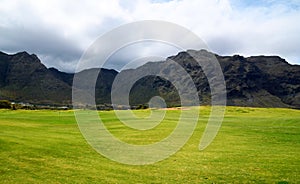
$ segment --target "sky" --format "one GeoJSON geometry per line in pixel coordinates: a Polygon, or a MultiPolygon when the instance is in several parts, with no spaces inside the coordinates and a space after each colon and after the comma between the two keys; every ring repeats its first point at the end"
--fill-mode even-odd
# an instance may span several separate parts
{"type": "MultiPolygon", "coordinates": [[[[300,64],[300,0],[135,0],[90,0],[86,1],[72,0],[0,0],[0,51],[11,53],[25,51],[36,54],[47,67],[53,67],[66,72],[73,72],[80,58],[85,51],[98,37],[121,25],[135,21],[146,20],[165,20],[183,26],[196,34],[205,42],[212,52],[222,55],[232,55],[237,54],[245,56],[260,55],[278,55],[293,64],[300,64]]],[[[153,44],[142,44],[135,47],[125,49],[123,53],[115,54],[113,63],[107,67],[120,70],[121,64],[134,57],[147,57],[148,53],[166,57],[176,54],[177,50],[163,47],[153,44]]]]}

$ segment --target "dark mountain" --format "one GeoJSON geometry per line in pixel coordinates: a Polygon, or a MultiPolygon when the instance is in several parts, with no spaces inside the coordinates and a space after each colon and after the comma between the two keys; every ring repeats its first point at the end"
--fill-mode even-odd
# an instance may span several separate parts
{"type": "MultiPolygon", "coordinates": [[[[0,99],[6,99],[18,102],[26,102],[36,104],[63,105],[70,105],[72,96],[72,83],[74,74],[72,74],[61,72],[54,68],[47,69],[34,54],[29,55],[26,51],[12,55],[8,55],[4,53],[0,53],[0,99]]],[[[117,74],[117,71],[111,70],[101,69],[98,79],[97,86],[100,90],[98,90],[97,101],[100,103],[110,103],[109,91],[114,78],[117,74]]],[[[92,72],[92,69],[83,71],[81,73],[87,73],[92,72]]]]}
{"type": "MultiPolygon", "coordinates": [[[[238,55],[230,56],[219,56],[214,54],[220,64],[225,78],[227,94],[227,105],[238,106],[274,107],[285,107],[300,108],[300,65],[292,65],[288,63],[283,59],[277,56],[254,56],[246,58],[238,55]]],[[[196,51],[191,50],[186,52],[181,52],[174,56],[169,57],[166,61],[171,60],[179,64],[189,73],[193,80],[198,91],[199,98],[202,104],[209,104],[211,99],[208,81],[202,69],[193,57],[199,57],[204,63],[209,60],[212,54],[204,50],[196,51]]],[[[144,91],[151,91],[151,94],[161,94],[166,97],[166,101],[170,104],[180,104],[179,96],[174,95],[176,92],[175,88],[171,86],[169,82],[159,77],[153,77],[149,76],[139,80],[132,88],[132,94],[138,97],[142,95],[144,91]]],[[[151,98],[149,97],[145,98],[145,99],[132,97],[132,104],[144,103],[151,98]]],[[[145,70],[142,68],[152,68],[144,64],[144,66],[137,68],[137,70],[145,70]]],[[[161,70],[158,72],[162,72],[168,63],[164,66],[160,66],[161,70]]]]}
{"type": "Polygon", "coordinates": [[[99,104],[111,104],[111,88],[114,80],[118,73],[118,72],[114,70],[92,68],[94,69],[90,69],[84,70],[76,74],[76,77],[80,78],[80,84],[77,84],[77,86],[74,85],[76,89],[82,90],[88,92],[83,94],[87,95],[91,95],[88,89],[95,86],[90,84],[92,83],[91,79],[93,79],[94,78],[90,76],[96,76],[98,75],[96,82],[95,91],[95,95],[96,103],[99,104]]]}
{"type": "Polygon", "coordinates": [[[30,55],[26,52],[22,52],[14,55],[9,55],[2,53],[0,54],[1,72],[1,86],[0,95],[2,99],[6,99],[14,101],[37,103],[49,104],[56,103],[63,103],[67,104],[71,102],[70,94],[71,92],[71,87],[51,74],[47,68],[41,63],[35,54],[30,55]]]}
{"type": "MultiPolygon", "coordinates": [[[[126,83],[126,79],[147,72],[152,68],[161,73],[170,73],[175,66],[173,61],[180,65],[191,77],[198,91],[198,95],[202,104],[209,104],[211,99],[208,81],[202,69],[191,55],[195,56],[203,62],[209,63],[209,58],[212,54],[217,58],[224,74],[226,84],[227,96],[227,105],[267,107],[285,107],[300,108],[300,66],[288,64],[285,60],[277,56],[259,56],[245,57],[237,55],[233,56],[221,56],[202,50],[198,51],[190,50],[186,52],[180,52],[175,56],[171,56],[164,61],[148,63],[136,69],[132,69],[123,71],[119,74],[113,70],[101,69],[97,80],[95,93],[97,104],[111,103],[110,96],[113,82],[117,75],[122,86],[132,85],[129,98],[131,105],[146,104],[154,96],[161,95],[169,106],[180,105],[179,96],[177,91],[173,83],[161,77],[154,76],[155,74],[141,78],[133,84],[126,83]]],[[[72,86],[74,74],[65,73],[53,68],[47,69],[34,54],[30,55],[25,52],[10,55],[0,52],[0,99],[6,99],[19,102],[27,102],[39,104],[62,104],[66,105],[71,104],[72,86]]],[[[190,91],[190,86],[186,83],[176,71],[171,78],[175,81],[180,81],[184,87],[183,93],[190,91]]],[[[78,76],[88,76],[100,71],[97,69],[89,69],[78,73],[78,76]]],[[[81,88],[84,88],[84,84],[90,82],[83,79],[81,88]]],[[[119,98],[123,95],[119,93],[119,98]]]]}

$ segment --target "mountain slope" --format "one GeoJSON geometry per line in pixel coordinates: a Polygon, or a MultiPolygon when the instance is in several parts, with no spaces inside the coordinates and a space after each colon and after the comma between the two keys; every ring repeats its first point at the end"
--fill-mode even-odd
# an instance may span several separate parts
{"type": "MultiPolygon", "coordinates": [[[[300,65],[291,65],[281,58],[277,56],[254,56],[246,58],[238,55],[232,56],[221,56],[215,55],[220,64],[225,78],[227,94],[227,105],[240,106],[273,107],[287,107],[300,108],[300,65]]],[[[204,104],[210,104],[210,88],[206,77],[201,68],[191,55],[199,56],[204,59],[212,53],[203,50],[197,51],[191,50],[186,52],[181,52],[174,56],[169,57],[167,60],[173,60],[179,64],[189,73],[193,80],[198,91],[200,101],[204,104]]],[[[144,91],[156,89],[156,91],[165,91],[164,87],[169,85],[165,79],[159,79],[165,82],[149,84],[147,88],[145,85],[149,79],[144,78],[135,85],[133,93],[137,94],[140,88],[144,91]],[[144,84],[141,88],[140,84],[144,84]]],[[[172,104],[179,104],[178,98],[177,101],[172,104]]],[[[147,66],[143,66],[137,69],[143,70],[142,68],[147,66]]],[[[172,93],[177,90],[173,87],[172,93]]],[[[143,103],[140,100],[139,103],[143,103]]]]}
{"type": "Polygon", "coordinates": [[[9,55],[1,54],[1,64],[2,62],[1,71],[2,75],[1,79],[2,83],[0,93],[1,98],[8,99],[14,101],[18,101],[36,103],[50,104],[57,103],[62,103],[69,104],[71,100],[70,96],[71,90],[70,86],[62,81],[53,76],[43,64],[39,60],[36,55],[30,55],[26,52],[22,52],[14,55],[9,55]],[[2,67],[5,64],[6,68],[2,67]]]}
{"type": "MultiPolygon", "coordinates": [[[[6,99],[18,102],[27,102],[35,104],[64,105],[71,105],[73,74],[61,72],[54,68],[47,69],[34,54],[30,55],[26,52],[22,52],[12,55],[8,55],[4,53],[0,53],[0,99],[6,99]]],[[[115,71],[102,69],[100,73],[98,82],[96,86],[100,89],[97,101],[103,103],[110,103],[110,99],[108,97],[110,87],[114,77],[118,73],[115,71]],[[110,80],[101,80],[105,78],[110,80]]],[[[92,70],[86,70],[81,73],[87,73],[92,70]]]]}
{"type": "MultiPolygon", "coordinates": [[[[89,69],[79,72],[77,76],[87,76],[100,71],[95,88],[96,100],[97,104],[111,103],[111,95],[112,83],[118,75],[121,80],[123,86],[129,85],[125,80],[137,74],[141,74],[149,71],[149,66],[156,69],[160,72],[171,72],[170,69],[176,65],[170,61],[174,61],[181,66],[191,77],[197,89],[199,98],[202,104],[210,104],[210,87],[207,79],[201,68],[191,55],[201,58],[204,62],[208,62],[208,56],[214,55],[219,62],[225,78],[227,94],[227,105],[242,106],[273,107],[285,107],[300,108],[300,66],[288,64],[285,60],[277,56],[259,56],[245,57],[237,55],[233,56],[221,56],[202,50],[198,51],[190,50],[185,52],[181,52],[174,56],[170,56],[166,61],[148,63],[135,69],[125,70],[119,73],[114,70],[102,69],[89,69]]],[[[0,52],[0,99],[5,99],[18,102],[27,102],[35,104],[44,104],[71,105],[73,74],[62,72],[54,68],[47,69],[34,54],[31,55],[25,52],[10,55],[0,52]]],[[[145,104],[154,96],[161,95],[169,106],[175,106],[180,104],[178,92],[172,82],[166,80],[161,77],[158,77],[154,75],[141,78],[131,88],[129,97],[131,105],[145,104]]],[[[171,74],[173,80],[179,82],[183,85],[183,93],[188,93],[191,88],[185,82],[181,82],[181,75],[175,72],[171,74]]],[[[83,79],[83,84],[90,82],[83,79]]]]}

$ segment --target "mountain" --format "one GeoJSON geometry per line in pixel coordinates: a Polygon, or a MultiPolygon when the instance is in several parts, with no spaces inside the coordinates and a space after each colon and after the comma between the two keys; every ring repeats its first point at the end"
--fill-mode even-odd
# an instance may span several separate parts
{"type": "MultiPolygon", "coordinates": [[[[172,82],[168,81],[164,78],[153,75],[143,77],[132,84],[127,84],[125,79],[148,72],[150,67],[160,72],[169,72],[170,68],[176,66],[170,61],[174,61],[182,67],[190,76],[197,89],[199,98],[202,104],[209,104],[211,99],[208,81],[201,67],[197,63],[191,55],[198,58],[207,63],[209,56],[214,55],[219,62],[225,78],[227,95],[227,105],[240,106],[275,107],[281,107],[300,108],[300,66],[290,64],[283,59],[277,56],[259,56],[245,57],[237,55],[231,56],[220,56],[203,50],[197,51],[193,50],[189,50],[170,57],[164,61],[156,62],[150,62],[135,69],[124,70],[119,73],[115,70],[101,69],[89,69],[79,72],[77,76],[88,76],[100,71],[95,88],[96,100],[98,104],[111,103],[110,96],[113,81],[117,78],[122,86],[131,85],[129,100],[131,105],[146,104],[154,96],[161,95],[169,106],[175,106],[180,104],[178,92],[172,82]]],[[[62,72],[54,68],[46,68],[34,54],[31,55],[25,52],[10,55],[0,52],[0,99],[5,99],[18,102],[27,102],[35,104],[66,105],[70,105],[72,96],[72,86],[74,74],[62,72]]],[[[187,83],[181,82],[182,78],[180,74],[174,73],[170,80],[180,82],[183,87],[183,94],[192,89],[187,83]]],[[[83,79],[82,84],[89,82],[83,79]]],[[[117,95],[121,97],[123,93],[117,95]]]]}
{"type": "MultiPolygon", "coordinates": [[[[25,102],[35,104],[60,105],[70,105],[72,102],[72,86],[74,74],[71,74],[59,71],[54,68],[47,69],[41,62],[35,54],[30,55],[26,52],[21,52],[13,55],[9,55],[2,52],[0,54],[0,99],[5,99],[17,102],[25,102]]],[[[110,103],[109,91],[114,78],[117,74],[117,72],[113,70],[101,69],[98,79],[97,85],[98,89],[97,101],[100,103],[110,103]]],[[[82,73],[88,73],[93,72],[93,69],[89,69],[81,72],[82,73]]]]}
{"type": "Polygon", "coordinates": [[[26,52],[22,52],[14,55],[8,55],[0,52],[1,78],[0,95],[2,99],[6,99],[14,101],[37,103],[49,104],[61,102],[66,104],[71,102],[70,94],[71,92],[71,87],[67,84],[52,75],[51,73],[41,62],[34,54],[30,55],[26,52]]]}
{"type": "MultiPolygon", "coordinates": [[[[274,107],[281,107],[300,108],[300,65],[291,65],[283,59],[277,56],[254,56],[245,58],[245,57],[237,55],[231,56],[221,56],[202,50],[198,51],[190,50],[186,52],[180,52],[175,56],[171,56],[166,59],[174,61],[183,67],[189,74],[193,80],[198,92],[199,98],[202,104],[210,104],[210,88],[206,77],[201,67],[195,60],[194,57],[199,57],[203,64],[210,59],[214,55],[219,62],[225,78],[227,95],[227,105],[236,106],[274,107]]],[[[168,88],[168,92],[166,93],[165,87],[170,85],[167,81],[159,77],[146,77],[137,82],[133,88],[133,93],[141,95],[137,89],[143,89],[143,91],[149,91],[154,90],[162,92],[166,97],[169,94],[174,94],[165,101],[167,101],[174,99],[178,101],[170,101],[174,104],[179,104],[179,97],[174,98],[176,91],[174,87],[168,88]],[[154,80],[150,85],[145,86],[151,78],[154,80]]],[[[152,68],[145,65],[136,69],[139,70],[143,70],[143,68],[152,68]]],[[[135,99],[136,103],[142,103],[144,102],[140,99],[135,99]]],[[[165,66],[160,66],[161,70],[164,70],[165,66]]],[[[149,100],[148,97],[145,101],[149,100]]]]}

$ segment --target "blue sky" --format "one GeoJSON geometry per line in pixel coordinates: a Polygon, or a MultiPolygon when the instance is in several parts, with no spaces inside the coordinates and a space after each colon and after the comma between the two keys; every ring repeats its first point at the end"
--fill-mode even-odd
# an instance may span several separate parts
{"type": "MultiPolygon", "coordinates": [[[[74,70],[79,59],[86,49],[101,35],[121,25],[135,21],[154,19],[168,21],[183,26],[197,34],[207,44],[211,51],[221,55],[229,55],[238,54],[246,56],[257,55],[278,55],[284,58],[289,62],[295,64],[300,64],[300,23],[300,0],[198,0],[135,0],[91,0],[87,1],[61,0],[38,0],[1,0],[0,13],[0,50],[9,53],[24,51],[37,54],[47,67],[55,67],[61,70],[70,72],[74,70]]],[[[167,48],[154,48],[154,45],[145,44],[131,49],[126,49],[126,53],[115,54],[115,63],[109,67],[117,69],[121,63],[130,58],[137,57],[147,57],[147,54],[157,55],[166,57],[178,51],[167,48]]]]}

